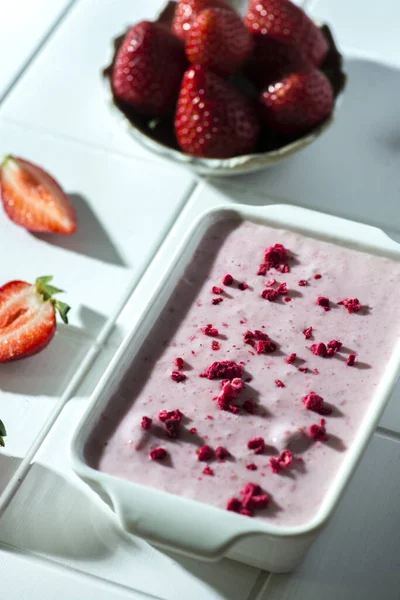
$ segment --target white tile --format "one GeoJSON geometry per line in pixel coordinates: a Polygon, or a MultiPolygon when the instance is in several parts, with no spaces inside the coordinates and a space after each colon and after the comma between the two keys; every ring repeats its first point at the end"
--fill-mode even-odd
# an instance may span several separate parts
{"type": "Polygon", "coordinates": [[[137,155],[153,156],[131,139],[126,130],[110,111],[101,72],[111,58],[112,40],[126,30],[129,25],[144,19],[154,19],[164,4],[163,0],[147,0],[143,2],[133,2],[129,0],[83,0],[76,3],[52,38],[16,87],[3,106],[2,114],[17,120],[41,127],[56,133],[93,143],[122,152],[137,155]]]}
{"type": "Polygon", "coordinates": [[[185,599],[190,589],[190,598],[194,600],[246,600],[258,576],[258,570],[226,560],[216,564],[207,564],[159,551],[138,539],[123,533],[115,523],[111,511],[102,508],[94,495],[72,475],[67,458],[68,443],[73,429],[81,416],[86,404],[86,394],[90,393],[114,352],[114,347],[108,347],[97,361],[75,399],[66,405],[57,423],[43,445],[32,468],[0,521],[0,540],[55,562],[120,585],[168,600],[185,599]]]}
{"type": "MultiPolygon", "coordinates": [[[[32,282],[39,275],[54,274],[56,284],[66,290],[65,299],[72,307],[69,326],[60,325],[55,339],[43,353],[23,361],[0,365],[0,416],[8,431],[5,451],[0,451],[1,492],[5,487],[19,460],[25,457],[48,418],[60,409],[59,400],[87,355],[94,339],[109,326],[109,320],[137,281],[182,205],[191,186],[191,178],[184,172],[158,165],[90,149],[79,144],[33,133],[17,126],[0,121],[0,153],[14,153],[42,165],[50,171],[71,195],[78,212],[79,232],[70,238],[33,235],[13,224],[0,209],[1,246],[3,254],[0,285],[14,278],[32,282]]],[[[112,332],[117,343],[123,332],[117,328],[112,332]]]]}
{"type": "Polygon", "coordinates": [[[0,547],[0,575],[3,589],[7,589],[7,595],[10,600],[71,600],[77,598],[88,600],[146,600],[148,596],[105,583],[90,577],[86,577],[72,571],[38,559],[27,554],[14,551],[6,547],[0,547]]]}
{"type": "Polygon", "coordinates": [[[384,0],[380,2],[368,3],[368,8],[364,0],[351,0],[351,4],[346,0],[311,0],[309,3],[310,11],[313,16],[330,24],[340,46],[347,49],[354,49],[377,58],[388,63],[400,65],[400,45],[398,33],[398,25],[400,18],[400,6],[398,0],[384,0]]]}
{"type": "Polygon", "coordinates": [[[1,11],[0,28],[0,53],[2,57],[0,73],[0,99],[23,69],[28,60],[38,48],[48,33],[70,4],[72,0],[36,0],[32,2],[25,0],[13,0],[4,4],[1,11]]]}
{"type": "Polygon", "coordinates": [[[76,143],[27,131],[23,127],[0,122],[0,154],[14,153],[45,167],[56,177],[71,197],[78,213],[78,232],[70,237],[43,235],[34,235],[14,225],[0,209],[1,243],[10,252],[8,260],[2,263],[1,282],[18,278],[30,281],[40,275],[53,274],[55,283],[67,291],[65,298],[73,308],[70,314],[72,325],[85,328],[82,334],[97,334],[107,319],[115,310],[120,300],[138,278],[166,233],[191,188],[192,180],[187,172],[170,167],[105,153],[76,143]]]}
{"type": "Polygon", "coordinates": [[[302,566],[291,575],[272,575],[257,600],[330,600],[398,600],[400,587],[400,538],[398,528],[400,513],[398,498],[400,493],[400,479],[398,475],[398,466],[400,459],[400,443],[375,435],[359,467],[340,504],[337,512],[328,527],[315,544],[302,566]]]}

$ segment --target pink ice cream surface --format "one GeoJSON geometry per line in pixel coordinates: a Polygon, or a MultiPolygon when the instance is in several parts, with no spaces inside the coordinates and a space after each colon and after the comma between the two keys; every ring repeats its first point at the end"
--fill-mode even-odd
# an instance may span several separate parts
{"type": "Polygon", "coordinates": [[[183,277],[103,415],[86,448],[86,458],[91,465],[107,473],[225,509],[232,498],[240,498],[240,490],[251,480],[271,498],[268,506],[253,516],[284,526],[304,525],[316,515],[361,425],[399,337],[400,311],[400,263],[390,259],[371,255],[287,231],[245,221],[226,220],[211,227],[205,235],[183,277]],[[232,361],[243,366],[244,386],[233,403],[240,407],[254,405],[254,414],[241,408],[237,414],[220,409],[217,399],[223,384],[220,379],[208,379],[203,373],[214,361],[232,361]],[[266,249],[277,243],[290,250],[289,272],[281,273],[272,267],[264,276],[257,275],[266,249]],[[312,392],[320,395],[332,412],[325,417],[327,440],[316,440],[310,434],[310,427],[320,422],[321,417],[305,407],[302,399],[312,392]],[[275,352],[257,354],[255,347],[244,342],[244,333],[261,330],[278,346],[275,352]],[[170,438],[158,418],[159,411],[177,409],[183,413],[178,438],[170,438]],[[231,456],[221,461],[214,454],[208,463],[215,476],[204,475],[205,463],[197,459],[201,446],[225,447],[231,456]],[[261,295],[271,277],[276,279],[276,285],[286,282],[288,302],[281,297],[275,302],[266,301],[261,295]],[[344,345],[332,356],[317,356],[310,349],[312,343],[339,341],[344,345]],[[224,303],[212,305],[212,287],[220,285],[227,273],[232,274],[235,282],[224,290],[224,303]],[[287,468],[277,473],[271,470],[270,458],[281,455],[286,449],[292,452],[293,460],[287,468]],[[188,377],[179,384],[170,377],[177,356],[184,358],[182,373],[188,377]],[[211,323],[218,331],[219,351],[215,351],[202,329],[211,323]],[[353,314],[337,303],[345,298],[358,298],[363,308],[353,314]],[[168,452],[168,461],[152,461],[149,455],[152,449],[162,446],[168,452]],[[253,438],[264,438],[265,450],[259,455],[247,446],[253,438]],[[315,303],[318,297],[329,297],[331,310],[324,311],[315,303]],[[143,414],[153,420],[153,426],[146,431],[140,426],[143,414]],[[346,362],[350,354],[356,354],[355,364],[349,367],[346,362]],[[306,339],[303,331],[312,326],[312,339],[306,339]],[[249,285],[244,293],[237,285],[244,280],[249,285]],[[294,352],[297,358],[291,365],[285,359],[294,352]],[[258,467],[254,472],[246,468],[250,463],[258,467]],[[309,285],[299,287],[299,280],[306,280],[309,285]],[[285,387],[277,387],[276,380],[284,382],[285,387]]]}

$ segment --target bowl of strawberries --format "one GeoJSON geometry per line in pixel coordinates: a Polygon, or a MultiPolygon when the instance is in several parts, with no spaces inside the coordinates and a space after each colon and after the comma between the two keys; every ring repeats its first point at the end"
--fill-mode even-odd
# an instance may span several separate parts
{"type": "Polygon", "coordinates": [[[326,130],[332,122],[337,105],[346,83],[342,57],[327,26],[317,24],[308,17],[304,11],[289,0],[250,0],[245,17],[241,17],[227,0],[179,0],[168,3],[156,21],[141,21],[114,41],[112,63],[103,71],[112,106],[127,124],[132,135],[149,149],[174,161],[188,165],[201,175],[232,175],[255,171],[273,165],[310,144],[326,130]]]}

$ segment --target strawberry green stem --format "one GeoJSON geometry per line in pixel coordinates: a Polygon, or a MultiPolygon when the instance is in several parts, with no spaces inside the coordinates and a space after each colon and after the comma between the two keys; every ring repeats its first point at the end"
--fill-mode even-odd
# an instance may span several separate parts
{"type": "Polygon", "coordinates": [[[60,316],[64,323],[68,324],[68,319],[67,314],[71,307],[65,303],[60,301],[53,298],[54,294],[62,293],[64,291],[50,284],[53,278],[52,276],[43,276],[36,279],[35,284],[37,293],[41,295],[44,301],[50,301],[58,312],[59,312],[60,316]]]}
{"type": "Polygon", "coordinates": [[[8,436],[7,435],[6,429],[3,422],[0,419],[0,446],[4,447],[5,446],[4,437],[8,436]]]}

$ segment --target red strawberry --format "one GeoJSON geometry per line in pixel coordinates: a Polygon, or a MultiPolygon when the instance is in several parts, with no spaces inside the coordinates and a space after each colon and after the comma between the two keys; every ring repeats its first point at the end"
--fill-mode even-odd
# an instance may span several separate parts
{"type": "Polygon", "coordinates": [[[254,49],[246,66],[246,73],[250,79],[260,87],[264,87],[292,73],[306,70],[311,67],[311,63],[309,63],[292,43],[267,35],[254,35],[254,49]]]}
{"type": "Polygon", "coordinates": [[[46,172],[38,166],[23,159],[12,156],[6,156],[0,167],[0,185],[1,195],[5,211],[9,218],[17,224],[31,231],[57,233],[65,235],[69,235],[75,232],[77,226],[75,210],[71,202],[58,183],[46,172]]]}
{"type": "Polygon", "coordinates": [[[175,121],[175,129],[178,142],[180,146],[186,153],[209,158],[225,158],[248,153],[254,149],[259,135],[260,125],[253,105],[242,93],[216,74],[201,66],[194,66],[186,71],[182,83],[175,121]]]}
{"type": "Polygon", "coordinates": [[[298,135],[312,129],[326,118],[331,113],[333,106],[333,92],[330,82],[322,72],[315,69],[305,72],[292,74],[267,88],[262,94],[261,100],[265,122],[274,132],[290,135],[298,135]]]}
{"type": "Polygon", "coordinates": [[[58,310],[63,321],[68,324],[67,314],[70,307],[62,302],[53,299],[53,295],[63,291],[49,284],[53,277],[42,277],[37,279],[34,285],[21,281],[11,281],[0,288],[0,363],[17,360],[38,353],[47,346],[53,337],[56,329],[56,309],[58,310]]]}
{"type": "Polygon", "coordinates": [[[187,66],[183,43],[172,34],[164,25],[147,21],[142,21],[130,29],[117,53],[112,72],[112,84],[115,96],[120,100],[135,107],[138,112],[151,116],[162,116],[173,112],[176,102],[183,74],[187,66]]]}
{"type": "Polygon", "coordinates": [[[183,40],[185,40],[189,32],[194,21],[197,17],[199,13],[208,8],[217,8],[228,9],[231,11],[235,12],[232,6],[226,0],[179,0],[175,10],[172,26],[172,30],[175,35],[183,40]]]}
{"type": "Polygon", "coordinates": [[[328,42],[321,31],[305,13],[302,9],[295,5],[289,0],[250,0],[248,11],[245,18],[245,23],[251,32],[258,35],[269,35],[293,43],[304,56],[315,66],[320,66],[328,51],[328,42]]]}
{"type": "Polygon", "coordinates": [[[191,29],[186,38],[186,55],[191,63],[204,65],[222,74],[230,75],[241,66],[248,57],[252,49],[252,37],[239,16],[231,10],[211,8],[201,12],[193,23],[191,29]]]}

